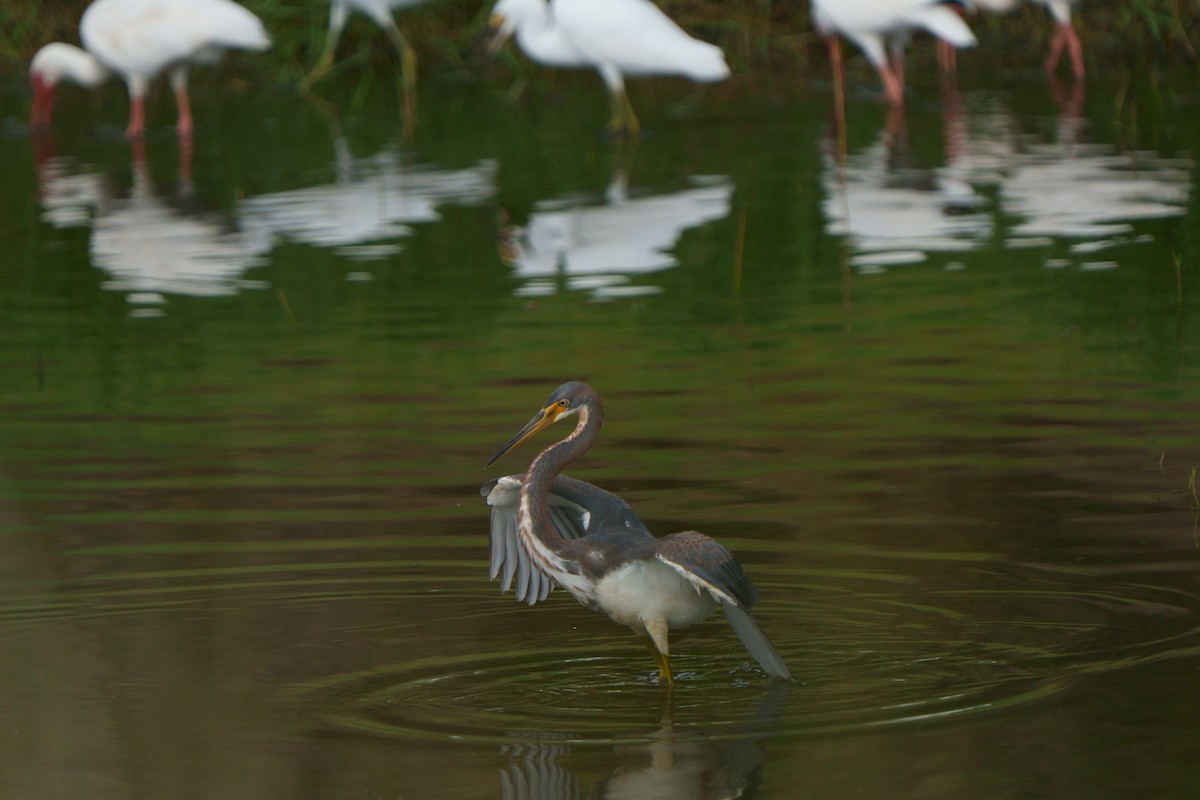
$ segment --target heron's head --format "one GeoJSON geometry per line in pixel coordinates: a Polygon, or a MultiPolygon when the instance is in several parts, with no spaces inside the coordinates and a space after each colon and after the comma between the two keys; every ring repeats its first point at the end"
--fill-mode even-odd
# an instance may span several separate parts
{"type": "Polygon", "coordinates": [[[585,382],[573,381],[559,386],[549,397],[543,406],[533,418],[490,458],[485,466],[492,464],[503,455],[540,431],[559,420],[592,408],[600,403],[600,398],[585,382]]]}
{"type": "Polygon", "coordinates": [[[516,26],[516,20],[511,14],[505,12],[506,0],[500,0],[493,9],[489,21],[489,32],[484,47],[484,51],[488,58],[493,58],[498,53],[505,43],[512,35],[516,26]]]}
{"type": "Polygon", "coordinates": [[[491,12],[490,21],[491,34],[486,45],[486,52],[489,57],[493,57],[510,37],[520,28],[524,26],[548,24],[550,12],[547,0],[498,0],[491,12]]]}

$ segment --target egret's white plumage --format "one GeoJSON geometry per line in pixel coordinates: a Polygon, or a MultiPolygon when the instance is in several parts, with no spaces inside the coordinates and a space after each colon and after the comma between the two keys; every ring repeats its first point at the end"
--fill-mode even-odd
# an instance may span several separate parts
{"type": "Polygon", "coordinates": [[[565,67],[595,67],[611,93],[613,115],[611,125],[616,130],[637,131],[638,122],[625,92],[624,79],[625,75],[678,75],[702,82],[719,81],[730,75],[722,50],[716,46],[692,37],[648,0],[500,0],[492,11],[493,26],[498,30],[498,42],[514,34],[519,46],[532,59],[550,66],[565,67]]]}
{"type": "Polygon", "coordinates": [[[181,135],[190,135],[192,120],[186,92],[187,72],[190,62],[211,60],[224,49],[265,50],[271,43],[259,18],[232,0],[96,0],[85,11],[79,24],[83,49],[59,42],[44,46],[31,61],[31,77],[35,92],[32,121],[36,125],[49,124],[54,87],[65,79],[91,87],[99,84],[113,72],[121,76],[129,86],[131,112],[127,135],[139,136],[144,128],[144,97],[151,80],[163,70],[169,70],[179,112],[177,126],[181,135]]]}
{"type": "Polygon", "coordinates": [[[885,42],[896,36],[902,36],[913,29],[923,29],[957,47],[974,46],[976,38],[957,13],[938,0],[812,0],[813,17],[818,30],[830,40],[830,49],[837,81],[841,79],[841,58],[836,36],[840,34],[851,40],[863,51],[879,74],[889,101],[895,105],[902,103],[903,95],[902,81],[888,62],[885,42]]]}

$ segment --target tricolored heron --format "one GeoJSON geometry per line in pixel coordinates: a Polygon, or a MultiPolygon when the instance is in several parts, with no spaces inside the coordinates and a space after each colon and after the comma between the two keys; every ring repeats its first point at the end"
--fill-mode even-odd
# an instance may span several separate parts
{"type": "Polygon", "coordinates": [[[491,507],[490,578],[502,577],[502,590],[508,590],[516,577],[516,598],[531,605],[545,598],[554,584],[564,589],[590,610],[600,611],[644,637],[659,669],[660,680],[672,686],[668,633],[704,620],[718,604],[739,638],[767,675],[777,679],[791,678],[785,663],[749,611],[758,598],[755,587],[733,555],[713,538],[691,530],[656,539],[622,498],[588,483],[560,476],[561,470],[592,448],[603,420],[603,401],[585,382],[567,382],[555,390],[538,413],[489,460],[487,465],[557,420],[577,415],[576,427],[568,436],[541,451],[525,474],[503,477],[485,484],[482,491],[491,507]]]}

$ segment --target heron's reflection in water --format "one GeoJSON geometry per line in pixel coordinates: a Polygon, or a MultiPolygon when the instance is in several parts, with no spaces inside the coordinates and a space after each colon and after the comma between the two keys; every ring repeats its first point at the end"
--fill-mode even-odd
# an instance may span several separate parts
{"type": "Polygon", "coordinates": [[[680,263],[672,251],[684,231],[728,216],[733,184],[723,176],[691,177],[688,187],[673,192],[647,193],[630,190],[627,170],[618,167],[604,195],[571,194],[538,203],[524,226],[510,226],[505,232],[501,255],[523,283],[517,293],[523,296],[543,296],[562,291],[587,291],[597,300],[657,293],[661,287],[633,282],[636,277],[676,267],[680,263]]]}
{"type": "Polygon", "coordinates": [[[572,755],[572,746],[551,733],[536,744],[504,746],[501,753],[510,759],[499,775],[501,800],[572,800],[585,797],[612,800],[659,800],[664,797],[698,800],[751,797],[761,781],[767,754],[761,742],[783,710],[791,684],[773,681],[763,688],[734,735],[718,739],[706,738],[705,730],[689,725],[685,734],[675,731],[672,695],[664,695],[660,726],[646,735],[646,743],[614,746],[613,754],[618,766],[595,786],[581,787],[579,778],[559,763],[572,755]]]}

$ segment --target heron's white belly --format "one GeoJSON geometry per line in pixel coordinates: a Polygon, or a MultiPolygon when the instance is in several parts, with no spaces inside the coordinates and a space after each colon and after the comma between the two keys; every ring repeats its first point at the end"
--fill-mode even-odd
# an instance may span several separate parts
{"type": "Polygon", "coordinates": [[[705,619],[716,605],[707,592],[700,590],[671,568],[656,559],[630,562],[607,575],[596,585],[593,596],[596,604],[615,621],[632,627],[636,631],[645,633],[647,620],[664,620],[671,629],[685,627],[705,619]]]}

